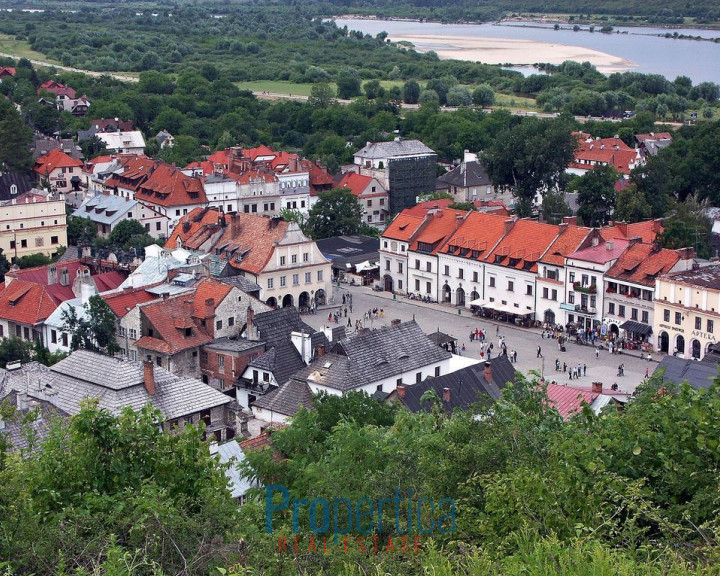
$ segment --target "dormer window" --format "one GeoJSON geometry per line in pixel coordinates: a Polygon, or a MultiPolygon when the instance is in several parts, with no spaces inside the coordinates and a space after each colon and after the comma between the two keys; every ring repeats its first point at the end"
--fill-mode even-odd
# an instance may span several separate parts
{"type": "Polygon", "coordinates": [[[13,184],[10,187],[10,191],[11,195],[16,195],[18,191],[17,185],[13,184]]]}
{"type": "Polygon", "coordinates": [[[192,336],[192,328],[188,327],[186,327],[185,330],[185,336],[188,337],[192,336]]]}

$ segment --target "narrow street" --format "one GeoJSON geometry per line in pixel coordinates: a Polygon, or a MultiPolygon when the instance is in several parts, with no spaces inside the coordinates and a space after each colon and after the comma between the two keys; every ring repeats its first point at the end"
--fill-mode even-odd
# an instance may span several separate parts
{"type": "MultiPolygon", "coordinates": [[[[556,340],[541,338],[541,330],[520,328],[514,325],[473,317],[468,309],[462,309],[459,315],[457,307],[440,304],[423,304],[398,295],[396,301],[389,292],[375,292],[369,287],[363,287],[342,285],[340,289],[334,288],[335,305],[342,303],[342,295],[352,294],[353,301],[352,312],[349,307],[347,317],[343,316],[340,324],[346,326],[349,318],[352,326],[348,331],[353,331],[357,319],[362,320],[364,313],[375,308],[384,310],[384,317],[364,322],[366,327],[375,328],[389,325],[394,318],[404,322],[414,319],[427,334],[439,330],[457,338],[459,348],[464,344],[466,348],[464,355],[480,359],[480,343],[470,342],[469,335],[476,327],[487,332],[488,338],[494,345],[493,356],[497,354],[499,336],[504,336],[509,354],[517,350],[517,369],[526,374],[533,369],[553,382],[589,388],[593,381],[600,381],[607,390],[615,382],[622,391],[632,392],[644,379],[646,368],[651,375],[661,357],[658,353],[654,355],[651,362],[639,358],[637,352],[633,351],[629,354],[612,355],[606,350],[599,350],[597,359],[595,348],[569,342],[566,346],[566,352],[560,352],[556,340]],[[555,371],[555,359],[570,366],[586,365],[586,375],[571,381],[566,373],[555,371]],[[624,376],[618,377],[618,365],[625,364],[624,376]],[[542,358],[537,355],[538,345],[541,349],[542,358]]],[[[314,328],[335,325],[333,321],[328,322],[328,313],[338,309],[334,309],[303,316],[304,321],[314,328]]]]}

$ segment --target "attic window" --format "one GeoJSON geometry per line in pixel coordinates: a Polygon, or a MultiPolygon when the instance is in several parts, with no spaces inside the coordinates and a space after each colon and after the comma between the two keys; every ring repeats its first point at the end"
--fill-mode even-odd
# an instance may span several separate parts
{"type": "Polygon", "coordinates": [[[192,336],[192,328],[188,327],[186,328],[185,329],[185,336],[187,337],[192,336]]]}
{"type": "Polygon", "coordinates": [[[510,258],[509,261],[509,265],[514,267],[515,266],[520,262],[520,259],[518,258],[510,258]]]}
{"type": "Polygon", "coordinates": [[[502,255],[496,255],[495,258],[494,262],[497,263],[501,263],[504,258],[504,256],[502,255]]]}

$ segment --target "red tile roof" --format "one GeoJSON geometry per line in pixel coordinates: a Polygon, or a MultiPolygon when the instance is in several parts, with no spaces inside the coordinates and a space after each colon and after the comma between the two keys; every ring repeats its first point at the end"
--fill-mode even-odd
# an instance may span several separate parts
{"type": "Polygon", "coordinates": [[[582,410],[583,404],[590,405],[600,394],[588,390],[555,384],[547,384],[547,395],[550,404],[554,406],[563,417],[566,418],[582,410]]]}
{"type": "Polygon", "coordinates": [[[82,167],[83,163],[79,160],[75,159],[56,148],[38,158],[35,163],[33,170],[37,173],[43,176],[50,174],[55,168],[82,167]]]}
{"type": "Polygon", "coordinates": [[[234,174],[233,177],[239,184],[247,184],[253,182],[261,182],[270,183],[276,181],[277,179],[276,175],[266,170],[256,170],[252,169],[238,174],[234,174]]]}
{"type": "Polygon", "coordinates": [[[365,189],[369,186],[373,178],[368,176],[358,174],[354,172],[349,172],[344,174],[338,185],[339,188],[346,188],[355,196],[360,196],[365,189]]]}
{"type": "Polygon", "coordinates": [[[333,188],[334,183],[333,179],[326,169],[314,163],[304,159],[301,163],[309,172],[309,176],[311,195],[316,195],[318,190],[324,190],[333,188]]]}
{"type": "Polygon", "coordinates": [[[212,278],[205,278],[198,283],[194,296],[193,309],[193,317],[205,319],[214,314],[214,309],[210,310],[206,305],[207,299],[213,299],[216,306],[222,302],[232,289],[232,286],[221,282],[212,278]]]}
{"type": "Polygon", "coordinates": [[[213,163],[209,161],[205,161],[201,162],[195,161],[197,162],[192,162],[183,168],[183,170],[191,170],[202,173],[204,175],[208,175],[214,173],[214,167],[213,163]]]}
{"type": "Polygon", "coordinates": [[[227,168],[229,160],[228,157],[229,150],[220,150],[215,152],[208,157],[208,161],[214,164],[219,164],[227,168]]]}
{"type": "Polygon", "coordinates": [[[136,199],[167,207],[207,203],[207,199],[200,179],[187,176],[179,169],[163,162],[158,164],[150,176],[139,187],[136,193],[136,199]]]}
{"type": "Polygon", "coordinates": [[[16,68],[14,67],[7,66],[3,66],[1,67],[0,68],[0,77],[7,76],[15,76],[16,72],[16,68]]]}
{"type": "Polygon", "coordinates": [[[420,227],[424,221],[424,215],[414,215],[405,210],[397,215],[382,234],[383,238],[398,240],[408,242],[420,227]]]}
{"type": "Polygon", "coordinates": [[[274,158],[276,156],[276,152],[264,145],[262,145],[257,147],[243,150],[243,157],[248,158],[253,162],[258,161],[257,159],[260,157],[270,156],[274,158]]]}
{"type": "Polygon", "coordinates": [[[480,261],[484,259],[501,239],[505,233],[505,218],[497,215],[477,212],[471,212],[454,234],[448,240],[441,252],[453,255],[466,257],[480,261]],[[479,253],[476,258],[472,258],[473,252],[479,253]]]}
{"type": "Polygon", "coordinates": [[[100,296],[107,303],[113,312],[118,318],[122,318],[137,305],[152,301],[158,299],[158,296],[150,293],[146,291],[147,287],[126,289],[121,292],[116,292],[100,296]]]}
{"type": "Polygon", "coordinates": [[[4,286],[0,293],[0,318],[18,323],[33,325],[43,322],[55,311],[59,302],[54,300],[43,285],[19,279],[14,279],[8,284],[9,279],[6,279],[4,286]]]}
{"type": "Polygon", "coordinates": [[[114,270],[94,275],[92,277],[99,293],[105,292],[116,289],[122,284],[127,277],[117,271],[114,270]]]}
{"type": "Polygon", "coordinates": [[[458,228],[467,216],[468,212],[450,209],[443,209],[443,210],[428,213],[427,223],[423,226],[418,234],[414,238],[408,250],[419,251],[419,243],[428,244],[432,246],[431,254],[437,254],[445,245],[448,239],[458,228]]]}
{"type": "Polygon", "coordinates": [[[601,234],[604,240],[622,239],[641,238],[642,242],[646,243],[650,243],[654,242],[658,234],[662,233],[663,229],[661,220],[651,220],[629,224],[622,222],[616,222],[612,223],[608,226],[601,228],[601,234]]]}
{"type": "Polygon", "coordinates": [[[224,256],[229,257],[229,264],[234,268],[255,274],[259,274],[264,269],[272,255],[275,244],[283,238],[288,228],[289,223],[279,218],[272,218],[251,214],[237,213],[227,218],[227,226],[221,237],[216,243],[216,247],[222,247],[224,256]]]}
{"type": "Polygon", "coordinates": [[[672,142],[673,138],[672,135],[669,133],[660,132],[662,133],[638,134],[635,137],[638,142],[642,144],[646,141],[671,140],[672,142]]]}
{"type": "Polygon", "coordinates": [[[422,202],[410,208],[403,210],[403,213],[410,214],[416,216],[424,216],[429,210],[436,209],[444,209],[454,202],[452,199],[440,199],[430,201],[422,202]]]}
{"type": "Polygon", "coordinates": [[[578,147],[574,154],[574,160],[569,166],[582,169],[593,169],[595,164],[608,164],[621,174],[629,174],[631,169],[635,167],[637,155],[636,151],[628,146],[619,138],[592,139],[588,134],[581,134],[578,147]]]}
{"type": "Polygon", "coordinates": [[[563,266],[565,262],[565,256],[578,250],[583,242],[592,231],[592,229],[573,225],[568,225],[565,227],[559,227],[557,231],[562,232],[552,244],[545,254],[541,259],[542,262],[559,266],[563,266]]]}
{"type": "Polygon", "coordinates": [[[178,237],[181,241],[183,246],[193,250],[197,250],[214,234],[220,230],[222,221],[225,216],[214,208],[203,208],[199,207],[192,210],[179,221],[165,245],[166,249],[174,250],[177,246],[178,237]]]}
{"type": "MultiPolygon", "coordinates": [[[[273,170],[283,169],[289,166],[292,160],[299,160],[299,156],[296,154],[292,154],[284,151],[280,151],[276,153],[275,158],[271,162],[271,166],[273,170]]],[[[300,168],[299,164],[297,168],[300,168]]]]}
{"type": "Polygon", "coordinates": [[[656,277],[670,272],[681,258],[681,252],[674,250],[664,249],[654,244],[637,243],[632,245],[625,251],[605,274],[606,278],[612,278],[646,286],[654,289],[656,277]]]}
{"type": "Polygon", "coordinates": [[[54,94],[55,96],[62,95],[68,96],[69,98],[74,99],[76,95],[76,91],[74,89],[67,87],[63,84],[53,80],[48,80],[41,85],[36,92],[39,94],[44,91],[54,94]]]}
{"type": "Polygon", "coordinates": [[[112,176],[105,181],[104,186],[106,189],[120,187],[134,191],[147,179],[154,169],[157,163],[156,161],[143,155],[121,157],[120,162],[124,168],[123,172],[112,176]]]}
{"type": "Polygon", "coordinates": [[[629,241],[622,239],[613,239],[615,240],[605,242],[601,241],[595,246],[586,247],[567,255],[568,258],[600,264],[604,264],[616,259],[626,250],[629,245],[629,241]]]}
{"type": "Polygon", "coordinates": [[[537,263],[555,240],[558,233],[558,226],[541,223],[531,220],[522,219],[515,222],[512,228],[502,239],[493,251],[487,256],[486,261],[503,266],[533,272],[537,272],[537,263]]]}

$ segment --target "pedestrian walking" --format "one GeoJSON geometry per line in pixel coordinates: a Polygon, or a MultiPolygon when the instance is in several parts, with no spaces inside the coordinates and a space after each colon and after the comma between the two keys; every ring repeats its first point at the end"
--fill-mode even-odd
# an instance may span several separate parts
{"type": "Polygon", "coordinates": [[[587,368],[586,364],[583,364],[583,376],[586,376],[586,372],[587,368]]]}
{"type": "Polygon", "coordinates": [[[496,326],[496,336],[499,336],[499,326],[496,326]]]}
{"type": "Polygon", "coordinates": [[[645,374],[645,379],[648,379],[649,377],[649,368],[646,367],[645,374]]]}
{"type": "Polygon", "coordinates": [[[539,358],[543,357],[542,356],[542,351],[541,346],[538,346],[537,349],[537,353],[536,357],[539,358]]]}
{"type": "Polygon", "coordinates": [[[596,348],[595,353],[596,359],[600,358],[599,357],[599,348],[596,348]]]}

